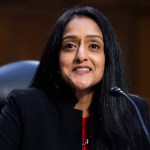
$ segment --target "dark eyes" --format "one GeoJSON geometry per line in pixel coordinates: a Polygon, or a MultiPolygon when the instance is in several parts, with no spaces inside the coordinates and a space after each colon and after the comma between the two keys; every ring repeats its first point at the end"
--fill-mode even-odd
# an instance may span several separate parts
{"type": "Polygon", "coordinates": [[[68,43],[70,44],[65,45],[64,48],[66,49],[70,49],[75,48],[75,45],[68,43]]]}
{"type": "MultiPolygon", "coordinates": [[[[71,51],[76,50],[81,46],[77,43],[78,44],[74,43],[67,43],[63,45],[62,48],[62,49],[66,51],[71,51]]],[[[88,51],[88,49],[92,51],[96,51],[101,49],[99,44],[95,43],[90,43],[86,45],[85,46],[85,47],[88,51]]]]}
{"type": "MultiPolygon", "coordinates": [[[[99,49],[100,47],[100,46],[96,44],[92,44],[88,47],[95,49],[99,49]]],[[[69,44],[65,45],[65,48],[72,49],[70,48],[75,48],[76,46],[72,44],[69,44]]]]}
{"type": "Polygon", "coordinates": [[[100,47],[100,46],[96,44],[92,44],[91,43],[90,48],[95,49],[99,49],[100,47]]]}

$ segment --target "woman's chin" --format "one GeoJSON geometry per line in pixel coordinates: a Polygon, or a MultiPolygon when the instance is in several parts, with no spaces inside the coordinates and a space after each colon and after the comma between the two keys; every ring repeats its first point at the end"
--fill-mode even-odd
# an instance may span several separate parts
{"type": "Polygon", "coordinates": [[[91,86],[86,84],[74,84],[73,87],[75,90],[79,90],[83,91],[86,90],[84,91],[91,89],[91,86]]]}
{"type": "Polygon", "coordinates": [[[72,79],[68,78],[70,79],[65,81],[75,90],[83,90],[81,91],[86,90],[92,88],[93,84],[92,82],[88,82],[90,81],[86,79],[87,80],[83,79],[80,79],[82,78],[78,79],[74,78],[72,79]]]}

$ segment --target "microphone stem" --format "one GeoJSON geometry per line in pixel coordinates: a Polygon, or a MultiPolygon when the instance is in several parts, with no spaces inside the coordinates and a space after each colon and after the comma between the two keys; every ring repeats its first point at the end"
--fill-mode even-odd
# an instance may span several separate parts
{"type": "Polygon", "coordinates": [[[140,113],[136,104],[127,94],[122,91],[119,92],[121,93],[130,101],[128,102],[132,102],[131,103],[134,107],[136,111],[140,121],[145,134],[147,138],[149,143],[150,143],[150,136],[147,129],[145,124],[142,118],[140,113]]]}

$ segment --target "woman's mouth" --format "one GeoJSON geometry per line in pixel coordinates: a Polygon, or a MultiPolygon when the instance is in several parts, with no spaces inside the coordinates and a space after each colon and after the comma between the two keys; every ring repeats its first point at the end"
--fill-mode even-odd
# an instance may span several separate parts
{"type": "Polygon", "coordinates": [[[89,73],[92,69],[88,67],[76,67],[73,69],[73,73],[74,72],[78,74],[84,74],[89,73]]]}

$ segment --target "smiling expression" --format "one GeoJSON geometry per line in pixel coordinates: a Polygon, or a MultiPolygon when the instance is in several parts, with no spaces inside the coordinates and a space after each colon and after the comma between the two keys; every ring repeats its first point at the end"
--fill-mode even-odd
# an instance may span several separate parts
{"type": "Polygon", "coordinates": [[[59,58],[60,72],[62,77],[73,89],[78,90],[91,90],[93,86],[100,82],[102,79],[104,71],[105,63],[104,44],[103,39],[103,35],[101,30],[95,21],[87,17],[83,16],[77,16],[68,23],[65,28],[62,39],[62,46],[60,52],[59,58]]]}

